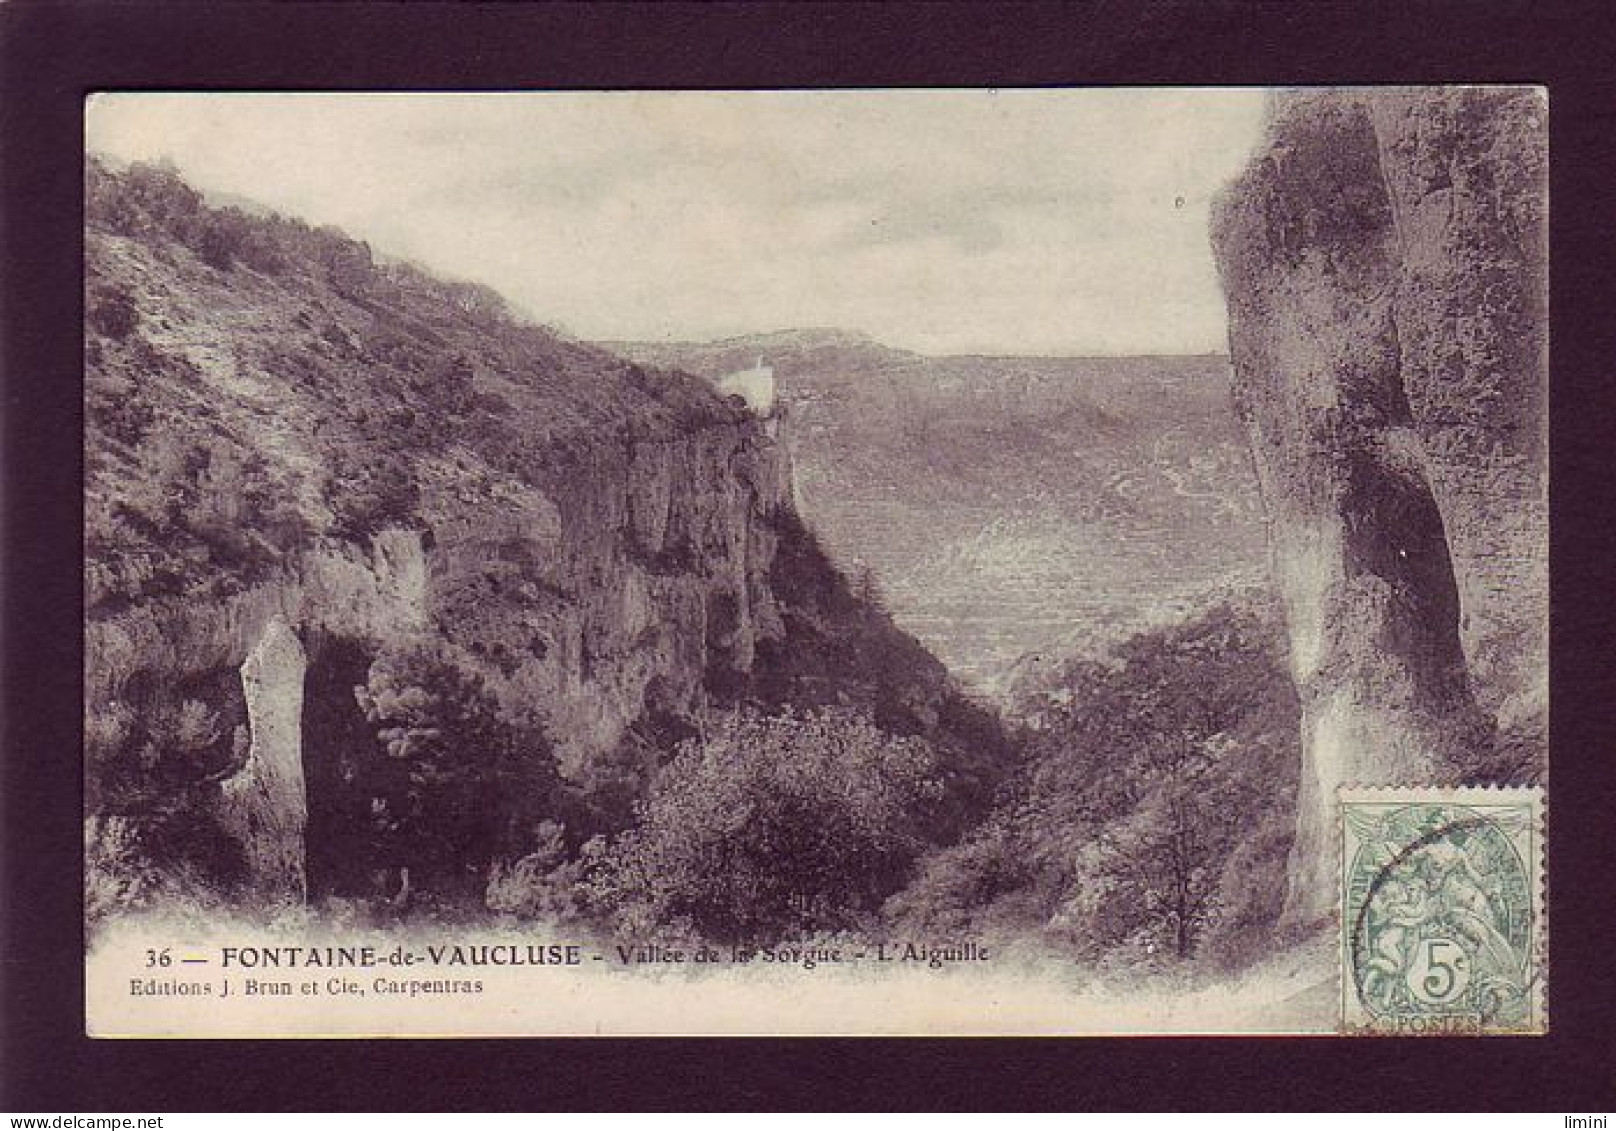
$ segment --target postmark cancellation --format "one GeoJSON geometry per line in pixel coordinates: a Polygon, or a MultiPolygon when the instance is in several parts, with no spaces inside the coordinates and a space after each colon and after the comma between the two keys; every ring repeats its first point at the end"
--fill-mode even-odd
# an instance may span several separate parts
{"type": "Polygon", "coordinates": [[[1344,1032],[1416,1035],[1477,1033],[1534,1034],[1546,1032],[1547,933],[1544,908],[1544,793],[1536,788],[1343,788],[1340,794],[1341,864],[1341,1025],[1344,1032]]]}

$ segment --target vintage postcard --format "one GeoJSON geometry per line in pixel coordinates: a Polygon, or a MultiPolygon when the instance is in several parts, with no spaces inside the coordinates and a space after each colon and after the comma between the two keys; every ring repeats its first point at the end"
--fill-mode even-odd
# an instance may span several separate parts
{"type": "Polygon", "coordinates": [[[1541,87],[1406,87],[429,94],[106,93],[86,103],[84,417],[86,1029],[96,1037],[1543,1033],[1549,1024],[1544,886],[1548,823],[1548,97],[1541,87]]]}

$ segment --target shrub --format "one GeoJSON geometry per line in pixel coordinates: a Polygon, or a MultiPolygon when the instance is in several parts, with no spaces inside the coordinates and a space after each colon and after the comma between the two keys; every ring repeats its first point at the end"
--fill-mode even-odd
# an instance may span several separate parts
{"type": "Polygon", "coordinates": [[[341,537],[363,538],[389,526],[407,526],[414,522],[420,499],[420,491],[413,475],[401,458],[393,455],[383,455],[373,460],[362,462],[338,456],[331,476],[324,485],[323,495],[334,516],[332,531],[341,537]]]}
{"type": "Polygon", "coordinates": [[[90,378],[87,382],[86,413],[91,424],[110,438],[131,448],[141,443],[150,432],[156,421],[156,412],[152,405],[140,396],[139,390],[130,386],[113,387],[90,378]]]}
{"type": "Polygon", "coordinates": [[[684,928],[713,941],[759,944],[868,925],[884,899],[904,881],[924,844],[920,833],[925,807],[940,795],[932,752],[920,739],[895,737],[879,730],[867,718],[843,709],[827,709],[808,714],[761,715],[746,711],[729,717],[707,739],[687,741],[655,781],[637,827],[618,839],[597,864],[590,884],[623,929],[684,928]]]}
{"type": "Polygon", "coordinates": [[[110,289],[92,298],[88,313],[88,320],[93,329],[104,336],[119,340],[127,338],[139,325],[139,312],[132,298],[122,290],[110,289]]]}
{"type": "Polygon", "coordinates": [[[513,863],[496,862],[490,874],[485,894],[485,903],[490,910],[556,924],[578,919],[583,913],[580,884],[586,862],[568,858],[564,825],[545,819],[537,825],[532,836],[532,850],[513,863]]]}
{"type": "Polygon", "coordinates": [[[185,184],[171,164],[138,162],[121,174],[110,174],[97,164],[87,169],[86,218],[91,224],[100,224],[119,234],[127,236],[145,236],[164,233],[182,238],[203,206],[200,194],[185,184]]]}
{"type": "Polygon", "coordinates": [[[375,271],[372,253],[368,244],[354,241],[335,228],[321,228],[314,233],[315,253],[328,282],[337,293],[348,299],[362,299],[370,293],[375,282],[375,271]]]}
{"type": "Polygon", "coordinates": [[[214,568],[248,581],[262,576],[286,556],[301,548],[309,534],[308,523],[299,511],[295,494],[281,472],[256,451],[242,450],[212,438],[194,450],[191,476],[185,486],[183,509],[176,512],[177,524],[206,546],[214,568]]]}
{"type": "Polygon", "coordinates": [[[923,860],[915,880],[888,901],[883,913],[900,931],[920,937],[944,938],[971,935],[987,938],[1025,935],[1029,927],[1046,922],[1055,911],[1063,881],[1058,872],[1039,863],[1012,812],[996,813],[961,843],[942,849],[923,860]]]}
{"type": "Polygon", "coordinates": [[[419,386],[422,400],[425,406],[438,416],[461,416],[471,411],[475,404],[474,382],[475,366],[462,352],[438,358],[429,368],[419,386]]]}
{"type": "Polygon", "coordinates": [[[131,699],[85,703],[86,790],[93,810],[139,813],[168,812],[185,805],[189,791],[206,778],[220,776],[238,765],[245,751],[244,706],[232,672],[217,671],[169,686],[138,688],[131,699]]]}
{"type": "Polygon", "coordinates": [[[265,224],[257,222],[239,209],[229,207],[213,211],[202,223],[197,238],[197,251],[203,261],[220,270],[229,270],[238,262],[257,270],[272,274],[282,272],[286,266],[285,258],[265,224]]]}
{"type": "Polygon", "coordinates": [[[197,252],[201,259],[210,266],[222,271],[228,270],[233,266],[239,246],[240,232],[233,230],[218,214],[210,217],[201,224],[197,239],[197,252]]]}

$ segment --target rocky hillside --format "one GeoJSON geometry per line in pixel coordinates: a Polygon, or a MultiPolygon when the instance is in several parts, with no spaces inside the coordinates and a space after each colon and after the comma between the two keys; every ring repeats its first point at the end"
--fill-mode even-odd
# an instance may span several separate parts
{"type": "Polygon", "coordinates": [[[572,854],[586,837],[622,828],[658,764],[717,707],[851,706],[891,731],[923,736],[944,755],[956,809],[979,805],[1007,750],[995,722],[957,695],[940,664],[854,593],[792,509],[790,460],[754,419],[690,375],[638,365],[512,318],[496,294],[375,258],[363,243],[292,220],[210,207],[170,171],[144,166],[114,172],[91,160],[86,188],[86,746],[92,915],[185,887],[275,900],[428,888],[480,900],[491,870],[543,843],[572,854]]]}
{"type": "Polygon", "coordinates": [[[1258,503],[1245,441],[1227,391],[1227,361],[1219,357],[1060,358],[1016,357],[927,357],[885,347],[867,337],[833,330],[799,330],[700,344],[617,344],[614,348],[647,364],[674,365],[712,378],[762,361],[774,367],[789,417],[783,432],[793,453],[800,505],[835,554],[855,575],[867,570],[898,621],[968,681],[984,691],[1006,693],[1021,675],[1075,653],[1092,654],[1213,587],[1252,579],[1262,570],[1263,544],[1258,503]]]}
{"type": "Polygon", "coordinates": [[[1543,774],[1546,754],[1547,619],[1546,394],[1547,390],[1546,101],[1530,88],[1289,92],[1275,99],[1264,145],[1216,209],[1214,239],[1229,306],[1236,395],[1250,432],[1289,629],[1291,664],[1302,699],[1304,760],[1297,845],[1292,865],[1292,910],[1304,917],[1325,914],[1331,901],[1331,802],[1336,784],[1521,779],[1543,774]]]}

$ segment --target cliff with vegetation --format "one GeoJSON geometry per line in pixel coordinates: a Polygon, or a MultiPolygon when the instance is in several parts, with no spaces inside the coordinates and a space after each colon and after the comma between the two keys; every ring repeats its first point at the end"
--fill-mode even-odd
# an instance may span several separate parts
{"type": "Polygon", "coordinates": [[[1229,398],[1227,358],[1219,356],[1070,357],[926,356],[883,346],[867,336],[836,330],[794,330],[699,344],[637,343],[616,347],[632,358],[715,378],[763,358],[773,369],[789,419],[788,435],[802,510],[839,560],[869,571],[901,626],[914,633],[960,677],[1009,704],[1016,681],[1077,653],[1096,655],[1142,628],[1193,607],[1208,590],[1261,577],[1265,547],[1245,436],[1229,398]]]}
{"type": "Polygon", "coordinates": [[[1228,304],[1236,397],[1249,431],[1289,637],[1290,663],[1302,702],[1303,764],[1289,910],[1302,921],[1327,914],[1333,901],[1333,796],[1337,785],[1526,780],[1545,771],[1547,698],[1547,368],[1546,101],[1525,87],[1300,91],[1276,96],[1260,151],[1216,207],[1213,236],[1228,304]]]}
{"type": "Polygon", "coordinates": [[[982,803],[1009,749],[994,720],[958,695],[940,664],[849,587],[792,509],[790,460],[753,416],[689,375],[639,366],[513,317],[494,293],[378,258],[341,232],[209,205],[170,171],[146,166],[113,171],[91,160],[86,188],[86,673],[87,830],[90,916],[173,897],[271,905],[326,898],[507,907],[530,903],[534,886],[626,833],[660,769],[720,712],[850,712],[884,734],[925,743],[940,795],[925,836],[944,837],[982,803]]]}

